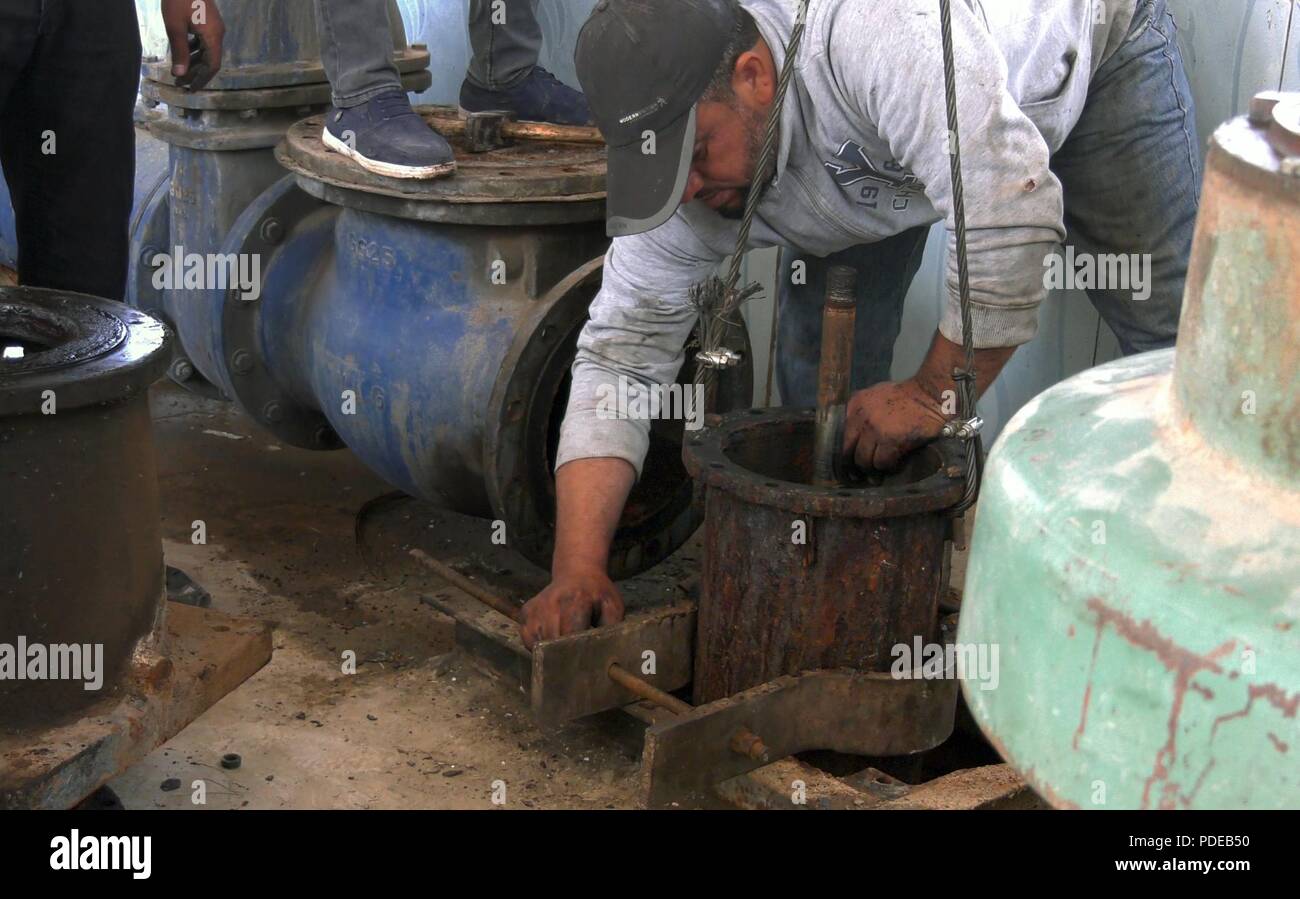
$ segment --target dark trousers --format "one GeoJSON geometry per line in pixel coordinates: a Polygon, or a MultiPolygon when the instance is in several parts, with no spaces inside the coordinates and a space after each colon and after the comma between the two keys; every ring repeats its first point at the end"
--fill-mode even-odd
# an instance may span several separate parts
{"type": "Polygon", "coordinates": [[[133,0],[0,0],[0,161],[14,207],[18,247],[18,277],[24,285],[76,291],[119,300],[124,297],[128,263],[128,228],[133,199],[134,165],[133,110],[138,89],[141,49],[133,0]]]}

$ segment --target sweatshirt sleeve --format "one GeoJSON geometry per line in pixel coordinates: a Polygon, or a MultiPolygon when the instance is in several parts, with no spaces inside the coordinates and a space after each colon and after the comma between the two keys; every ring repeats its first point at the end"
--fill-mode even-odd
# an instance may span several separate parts
{"type": "MultiPolygon", "coordinates": [[[[1062,187],[1049,167],[1050,153],[1045,140],[1008,91],[1006,61],[990,35],[963,0],[953,0],[951,7],[974,344],[978,348],[1013,346],[1030,341],[1037,331],[1037,309],[1047,293],[1043,278],[1045,257],[1064,239],[1062,187]]],[[[954,343],[962,340],[940,16],[938,0],[848,0],[836,11],[826,33],[827,62],[845,102],[873,123],[897,160],[919,178],[931,203],[944,219],[948,230],[948,300],[939,331],[954,343]]]]}
{"type": "Polygon", "coordinates": [[[589,319],[579,337],[566,416],[561,429],[556,467],[578,458],[613,457],[628,460],[640,475],[649,444],[650,420],[613,417],[607,411],[623,380],[628,398],[654,384],[673,384],[684,360],[683,348],[698,318],[688,299],[689,287],[712,274],[723,257],[701,240],[680,211],[651,232],[615,238],[606,254],[602,286],[589,309],[589,319]]]}

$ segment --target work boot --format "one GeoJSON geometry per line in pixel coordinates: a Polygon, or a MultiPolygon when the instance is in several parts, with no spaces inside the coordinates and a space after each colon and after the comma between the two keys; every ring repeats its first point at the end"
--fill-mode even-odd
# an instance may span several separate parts
{"type": "Polygon", "coordinates": [[[326,147],[350,157],[368,171],[393,178],[426,179],[451,174],[456,166],[450,144],[413,111],[405,90],[393,88],[355,107],[333,109],[327,113],[321,140],[326,147]]]}
{"type": "Polygon", "coordinates": [[[566,125],[591,125],[591,114],[584,93],[562,83],[541,66],[534,66],[528,75],[510,88],[490,90],[479,87],[467,79],[462,84],[459,100],[461,113],[501,110],[512,112],[520,120],[566,125]]]}

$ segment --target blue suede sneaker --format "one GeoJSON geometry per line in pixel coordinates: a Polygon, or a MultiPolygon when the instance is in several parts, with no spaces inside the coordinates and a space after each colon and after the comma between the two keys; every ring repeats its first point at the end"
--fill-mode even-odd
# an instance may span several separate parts
{"type": "Polygon", "coordinates": [[[499,90],[488,90],[475,85],[467,79],[463,82],[459,98],[459,105],[462,113],[502,110],[513,112],[519,120],[565,125],[591,125],[591,114],[584,93],[562,83],[541,66],[535,66],[529,74],[512,87],[499,90]]]}
{"type": "Polygon", "coordinates": [[[451,147],[443,137],[429,127],[421,117],[413,111],[405,91],[395,88],[354,107],[333,109],[327,113],[322,138],[324,145],[355,160],[362,168],[377,174],[395,178],[422,179],[434,178],[452,173],[456,167],[451,147]]]}

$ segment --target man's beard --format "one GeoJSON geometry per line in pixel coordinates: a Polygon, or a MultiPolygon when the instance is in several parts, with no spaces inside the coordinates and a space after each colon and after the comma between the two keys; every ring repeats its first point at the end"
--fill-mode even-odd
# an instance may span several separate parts
{"type": "MultiPolygon", "coordinates": [[[[744,109],[739,111],[746,121],[746,131],[748,136],[746,148],[746,169],[752,172],[757,172],[763,146],[767,115],[756,110],[744,109]]],[[[728,206],[717,210],[722,217],[729,220],[741,220],[750,195],[757,183],[759,191],[765,189],[775,173],[775,153],[772,158],[759,178],[751,180],[750,185],[738,191],[738,203],[734,206],[728,206]]]]}

